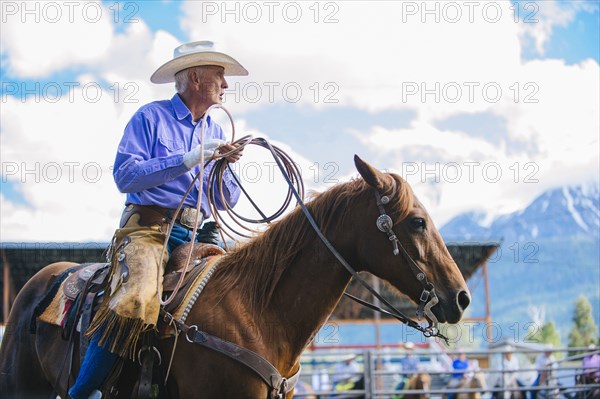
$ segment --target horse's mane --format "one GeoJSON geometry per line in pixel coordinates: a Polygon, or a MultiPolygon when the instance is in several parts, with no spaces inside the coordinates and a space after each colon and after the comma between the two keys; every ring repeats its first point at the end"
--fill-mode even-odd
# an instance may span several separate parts
{"type": "MultiPolygon", "coordinates": [[[[239,290],[240,294],[255,311],[260,312],[267,306],[280,279],[297,254],[318,238],[298,205],[291,213],[279,221],[272,223],[265,232],[253,238],[223,258],[213,280],[218,287],[218,291],[224,294],[234,289],[239,290]]],[[[312,199],[306,205],[312,215],[326,237],[333,237],[333,227],[344,221],[347,216],[357,217],[351,212],[358,204],[368,204],[367,200],[375,202],[373,191],[363,179],[354,179],[349,182],[337,185],[324,192],[313,195],[312,199]]],[[[392,181],[391,187],[380,194],[390,196],[390,204],[398,204],[398,207],[385,206],[388,213],[396,223],[405,218],[413,205],[413,196],[411,187],[398,175],[389,175],[392,181]]]]}

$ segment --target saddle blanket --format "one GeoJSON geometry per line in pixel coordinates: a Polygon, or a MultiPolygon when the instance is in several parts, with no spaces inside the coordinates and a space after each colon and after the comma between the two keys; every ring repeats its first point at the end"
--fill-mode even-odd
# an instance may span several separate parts
{"type": "Polygon", "coordinates": [[[84,287],[89,279],[93,278],[92,283],[99,284],[103,281],[108,270],[108,264],[104,263],[85,263],[70,268],[62,272],[57,278],[41,301],[37,306],[34,312],[34,318],[39,317],[39,320],[51,324],[63,327],[65,326],[66,320],[78,294],[84,287]]]}
{"type": "MultiPolygon", "coordinates": [[[[171,306],[167,310],[179,320],[185,317],[188,304],[193,303],[212,275],[224,253],[221,249],[215,250],[214,246],[202,245],[195,254],[199,255],[195,265],[189,269],[183,284],[171,306]]],[[[80,265],[64,272],[57,280],[45,297],[39,304],[34,317],[39,315],[38,320],[54,325],[64,327],[74,302],[74,298],[81,287],[75,287],[72,281],[77,280],[73,275],[86,266],[95,266],[93,265],[80,265]]],[[[166,294],[170,294],[176,284],[180,270],[166,274],[163,287],[166,294]]],[[[82,270],[81,276],[90,277],[92,273],[86,273],[86,270],[82,270]]],[[[164,329],[161,335],[165,337],[171,336],[164,329]]],[[[77,331],[80,331],[78,322],[77,331]]]]}
{"type": "Polygon", "coordinates": [[[64,287],[66,280],[65,279],[60,285],[56,294],[48,306],[39,317],[39,320],[51,324],[63,327],[69,310],[71,307],[74,301],[68,298],[64,293],[64,287]]]}

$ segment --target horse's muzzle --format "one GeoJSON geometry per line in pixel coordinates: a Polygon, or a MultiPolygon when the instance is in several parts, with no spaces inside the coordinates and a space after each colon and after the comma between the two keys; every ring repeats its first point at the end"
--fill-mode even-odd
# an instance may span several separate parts
{"type": "Polygon", "coordinates": [[[440,322],[445,322],[453,324],[459,322],[464,312],[469,305],[471,300],[468,290],[461,290],[451,299],[447,299],[440,295],[440,302],[431,309],[434,314],[439,321],[440,322]]]}

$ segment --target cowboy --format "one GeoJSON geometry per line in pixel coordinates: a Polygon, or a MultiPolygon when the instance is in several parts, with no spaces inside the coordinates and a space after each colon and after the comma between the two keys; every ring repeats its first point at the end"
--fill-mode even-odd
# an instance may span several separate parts
{"type": "MultiPolygon", "coordinates": [[[[531,387],[537,387],[543,385],[555,385],[553,379],[555,370],[558,366],[555,358],[553,355],[553,348],[552,344],[546,344],[543,352],[536,357],[535,364],[538,373],[531,387]]],[[[538,396],[547,396],[547,391],[532,390],[530,395],[531,399],[536,399],[539,393],[543,391],[543,394],[538,396]]]]}
{"type": "MultiPolygon", "coordinates": [[[[175,49],[173,58],[155,71],[150,80],[154,83],[175,83],[176,93],[170,100],[156,101],[143,106],[135,113],[127,125],[117,151],[113,173],[118,189],[126,195],[126,206],[114,236],[109,255],[111,260],[111,275],[103,303],[86,333],[91,339],[78,378],[68,393],[72,399],[101,398],[99,389],[119,357],[132,357],[140,334],[155,327],[158,319],[162,285],[162,276],[170,251],[182,243],[201,240],[216,243],[215,225],[211,222],[201,224],[211,215],[206,194],[207,178],[212,163],[205,168],[203,179],[198,179],[183,204],[182,213],[174,213],[196,174],[200,172],[202,155],[207,159],[216,151],[221,154],[228,154],[225,159],[231,163],[238,161],[242,154],[237,145],[227,144],[221,127],[208,116],[204,124],[203,116],[210,106],[221,103],[224,91],[228,87],[225,76],[246,76],[249,72],[231,56],[215,51],[212,41],[200,41],[181,45],[175,49]],[[175,222],[168,244],[168,249],[164,249],[165,234],[171,219],[175,222]],[[200,188],[199,184],[203,184],[203,195],[201,199],[201,214],[195,214],[200,188]],[[194,227],[201,227],[198,236],[191,238],[194,227]],[[199,144],[204,130],[204,154],[199,144]]],[[[223,178],[222,194],[229,206],[234,206],[239,198],[240,190],[231,171],[225,170],[223,178]]],[[[224,209],[224,204],[217,200],[217,208],[224,209]]]]}
{"type": "MultiPolygon", "coordinates": [[[[453,361],[452,366],[453,372],[449,381],[447,384],[446,388],[451,389],[456,389],[462,384],[465,377],[466,372],[470,367],[470,363],[463,349],[459,349],[456,357],[453,361]]],[[[452,399],[456,398],[457,394],[453,392],[447,395],[448,399],[452,399]]]]}
{"type": "MultiPolygon", "coordinates": [[[[404,344],[405,352],[406,350],[405,357],[400,360],[402,373],[398,376],[400,380],[397,384],[394,389],[398,391],[401,391],[408,388],[410,378],[415,374],[419,373],[421,366],[419,357],[415,356],[414,352],[415,346],[413,342],[408,342],[404,344]]],[[[404,394],[400,394],[396,395],[391,395],[392,399],[402,399],[404,396],[404,394]]]]}
{"type": "Polygon", "coordinates": [[[356,361],[356,354],[347,354],[336,365],[333,374],[332,383],[335,391],[341,391],[353,389],[361,377],[359,367],[356,361]]]}

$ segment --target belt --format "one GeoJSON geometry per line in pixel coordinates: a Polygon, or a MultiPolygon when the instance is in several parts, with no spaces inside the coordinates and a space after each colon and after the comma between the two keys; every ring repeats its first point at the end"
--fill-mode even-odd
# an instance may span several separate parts
{"type": "MultiPolygon", "coordinates": [[[[131,215],[135,214],[139,214],[140,216],[139,224],[146,226],[161,224],[172,220],[176,209],[171,209],[153,205],[148,205],[128,204],[125,209],[122,216],[120,226],[123,227],[127,222],[131,215]]],[[[175,222],[189,229],[193,229],[196,218],[197,208],[183,207],[175,217],[175,222]]],[[[204,222],[204,217],[201,213],[198,217],[198,227],[204,222]]]]}

